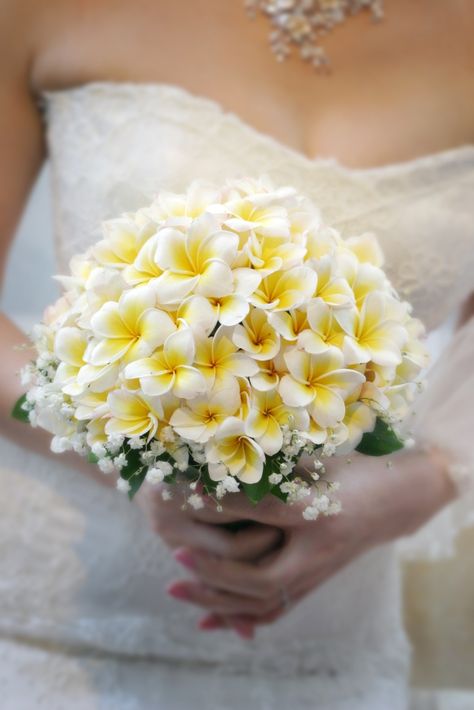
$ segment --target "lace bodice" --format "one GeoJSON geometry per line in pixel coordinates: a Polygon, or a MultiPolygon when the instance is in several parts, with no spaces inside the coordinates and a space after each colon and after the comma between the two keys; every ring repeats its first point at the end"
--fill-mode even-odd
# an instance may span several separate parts
{"type": "Polygon", "coordinates": [[[333,159],[310,159],[249,126],[214,102],[170,85],[96,82],[75,88],[43,93],[55,199],[55,232],[60,267],[64,269],[69,257],[97,239],[100,220],[143,205],[160,189],[183,191],[194,177],[218,181],[234,176],[268,174],[277,185],[290,184],[316,201],[327,221],[339,228],[344,235],[372,230],[377,233],[386,255],[386,267],[394,285],[414,306],[415,312],[431,328],[438,326],[472,289],[474,262],[474,147],[470,145],[387,167],[362,170],[347,169],[333,159]]]}
{"type": "MultiPolygon", "coordinates": [[[[166,598],[163,589],[178,569],[165,548],[140,517],[138,509],[112,490],[99,488],[84,477],[4,444],[2,494],[9,507],[0,514],[0,539],[7,539],[13,528],[18,531],[17,547],[3,554],[0,633],[14,637],[62,643],[77,649],[94,648],[97,653],[141,657],[196,664],[206,672],[212,666],[252,673],[252,681],[239,688],[239,701],[261,709],[314,708],[342,708],[378,710],[382,707],[404,708],[398,683],[407,671],[408,653],[400,618],[398,566],[392,547],[380,548],[355,561],[301,603],[278,624],[263,629],[250,645],[224,632],[209,636],[194,632],[197,611],[166,598]],[[298,685],[276,683],[275,674],[298,677],[298,685]]],[[[473,287],[474,249],[474,145],[388,167],[365,170],[346,169],[332,159],[310,159],[254,129],[213,102],[168,85],[96,82],[77,88],[43,93],[42,102],[51,167],[58,269],[65,271],[68,259],[98,239],[100,220],[143,205],[160,189],[183,191],[194,177],[218,181],[234,176],[268,174],[276,185],[292,185],[315,200],[326,219],[347,235],[374,229],[381,240],[391,280],[430,328],[438,326],[463,300],[473,287]]],[[[206,691],[210,708],[236,708],[227,693],[228,683],[218,670],[206,691]]]]}

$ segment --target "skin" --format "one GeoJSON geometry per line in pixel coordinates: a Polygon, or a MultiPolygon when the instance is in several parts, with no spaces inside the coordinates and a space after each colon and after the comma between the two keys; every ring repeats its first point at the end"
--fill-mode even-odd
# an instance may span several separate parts
{"type": "MultiPolygon", "coordinates": [[[[335,71],[330,77],[315,76],[310,67],[295,59],[278,66],[267,47],[268,22],[262,17],[251,23],[245,15],[242,0],[134,0],[1,0],[0,119],[0,264],[3,273],[10,244],[32,187],[46,157],[45,139],[34,96],[39,90],[74,86],[97,80],[170,83],[215,100],[249,124],[308,157],[336,157],[341,164],[361,168],[399,162],[473,142],[474,100],[472,89],[474,6],[467,0],[386,0],[387,21],[373,28],[365,14],[351,20],[325,40],[335,71]]],[[[201,624],[207,629],[229,625],[245,636],[251,635],[256,624],[273,621],[282,613],[280,588],[284,585],[294,603],[368,549],[413,531],[453,498],[453,492],[442,452],[405,452],[396,456],[396,475],[385,476],[384,461],[355,458],[349,478],[340,462],[331,462],[331,477],[345,479],[341,493],[345,514],[304,524],[298,508],[286,509],[273,500],[251,510],[240,496],[232,497],[219,519],[210,507],[199,513],[182,511],[179,496],[165,505],[158,490],[147,487],[136,497],[155,530],[193,571],[194,581],[178,581],[169,591],[209,611],[201,624]],[[244,518],[255,520],[254,527],[233,535],[214,523],[244,518]]],[[[4,434],[25,446],[25,428],[10,418],[11,407],[23,388],[14,375],[32,354],[16,347],[25,342],[25,335],[1,314],[0,425],[4,434]]],[[[63,460],[106,486],[115,482],[70,454],[63,460]]],[[[26,445],[49,456],[48,436],[30,429],[26,445]]],[[[472,302],[466,306],[464,317],[472,315],[472,302]]]]}

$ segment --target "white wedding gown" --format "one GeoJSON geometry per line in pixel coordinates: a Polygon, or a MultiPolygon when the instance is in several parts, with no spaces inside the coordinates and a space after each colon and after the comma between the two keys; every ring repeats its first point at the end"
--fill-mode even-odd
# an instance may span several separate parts
{"type": "MultiPolygon", "coordinates": [[[[281,621],[259,631],[255,640],[248,643],[227,632],[203,633],[196,631],[197,609],[167,598],[165,584],[182,572],[158,537],[150,531],[137,508],[118,492],[104,488],[78,474],[3,441],[1,452],[0,547],[0,706],[5,710],[149,710],[235,710],[248,707],[257,710],[406,710],[410,704],[408,685],[410,651],[401,620],[400,575],[396,545],[385,545],[361,557],[309,596],[281,621]]],[[[387,167],[364,170],[346,169],[331,159],[309,159],[248,126],[213,102],[168,85],[97,82],[44,94],[45,122],[51,161],[58,271],[65,272],[69,258],[97,239],[100,220],[143,205],[160,189],[182,191],[194,177],[218,182],[232,176],[267,174],[277,184],[291,184],[315,200],[327,221],[348,235],[374,229],[381,239],[391,280],[430,329],[436,327],[458,308],[473,287],[474,253],[474,145],[387,167]]],[[[461,524],[468,523],[473,498],[468,495],[438,518],[451,540],[461,524]]],[[[453,375],[463,385],[470,366],[466,351],[473,344],[472,329],[465,332],[459,367],[453,375]]],[[[459,451],[456,417],[448,410],[455,450],[459,451]]],[[[436,536],[436,523],[423,531],[424,539],[436,536]]],[[[450,389],[462,392],[466,389],[451,382],[450,389]]]]}

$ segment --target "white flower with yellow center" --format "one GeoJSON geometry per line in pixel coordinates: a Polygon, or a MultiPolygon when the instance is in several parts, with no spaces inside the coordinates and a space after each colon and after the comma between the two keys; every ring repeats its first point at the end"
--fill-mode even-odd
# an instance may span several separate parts
{"type": "Polygon", "coordinates": [[[346,279],[339,273],[338,264],[333,257],[324,256],[313,266],[318,276],[317,287],[312,295],[316,298],[320,298],[333,308],[346,307],[354,303],[354,296],[351,288],[346,279]]]}
{"type": "Polygon", "coordinates": [[[297,340],[300,334],[309,328],[306,312],[305,308],[299,308],[288,311],[273,311],[268,314],[268,321],[273,328],[288,342],[293,342],[297,340]]]}
{"type": "Polygon", "coordinates": [[[61,385],[62,392],[73,397],[79,395],[87,388],[96,392],[103,391],[111,388],[115,382],[118,372],[117,368],[112,365],[95,367],[86,364],[84,358],[87,346],[88,337],[86,332],[76,327],[64,327],[57,332],[55,338],[54,351],[60,362],[55,375],[55,382],[61,385]]]}
{"type": "Polygon", "coordinates": [[[297,341],[298,347],[312,354],[315,354],[323,352],[332,346],[341,348],[343,344],[345,334],[334,317],[332,308],[325,302],[319,298],[314,300],[307,306],[307,328],[301,329],[297,337],[297,341]]]}
{"type": "Polygon", "coordinates": [[[407,339],[406,329],[397,321],[387,318],[386,296],[379,292],[371,292],[366,298],[360,311],[355,308],[340,309],[334,312],[334,316],[346,334],[343,346],[343,352],[347,364],[367,363],[371,360],[378,365],[387,366],[395,366],[402,361],[401,349],[407,339]]]}
{"type": "Polygon", "coordinates": [[[242,324],[235,327],[232,338],[235,345],[251,355],[256,360],[268,360],[276,356],[280,349],[280,336],[273,327],[269,324],[266,313],[254,307],[242,324]]]}
{"type": "Polygon", "coordinates": [[[190,184],[185,194],[180,194],[163,191],[159,193],[150,207],[145,208],[141,211],[149,218],[156,222],[164,222],[170,226],[188,226],[191,221],[210,209],[214,205],[218,205],[221,200],[220,190],[214,186],[203,181],[196,180],[190,184]]]}
{"type": "Polygon", "coordinates": [[[202,337],[196,339],[196,352],[194,365],[204,377],[207,383],[208,391],[230,378],[252,376],[258,372],[258,364],[246,354],[238,351],[237,347],[228,336],[228,330],[221,325],[212,338],[202,337]]]}
{"type": "Polygon", "coordinates": [[[92,253],[98,263],[108,267],[122,269],[134,262],[142,246],[153,233],[157,227],[151,222],[141,225],[137,225],[132,219],[125,217],[121,218],[105,221],[102,226],[103,227],[104,239],[96,244],[92,249],[92,253]]]}
{"type": "Polygon", "coordinates": [[[247,196],[226,202],[224,207],[231,216],[225,220],[224,225],[235,232],[242,233],[252,232],[259,236],[286,239],[290,238],[290,225],[287,211],[283,205],[279,204],[275,194],[267,193],[260,193],[247,196]]]}
{"type": "Polygon", "coordinates": [[[259,286],[249,300],[255,306],[263,310],[285,311],[297,308],[312,297],[317,285],[317,275],[315,271],[306,266],[298,266],[283,272],[275,272],[264,278],[259,286]]]}
{"type": "Polygon", "coordinates": [[[100,309],[91,319],[91,327],[96,340],[88,348],[85,359],[92,365],[99,366],[122,360],[128,362],[151,354],[155,348],[161,345],[167,336],[176,329],[176,325],[167,313],[155,307],[156,297],[152,288],[148,286],[142,286],[123,293],[118,302],[109,302],[103,305],[100,309]]]}
{"type": "Polygon", "coordinates": [[[164,272],[154,283],[159,302],[166,304],[179,302],[192,292],[208,297],[221,297],[231,294],[233,288],[232,265],[237,254],[238,236],[228,231],[221,230],[217,219],[209,213],[206,213],[194,220],[187,230],[183,231],[172,228],[165,228],[159,231],[160,238],[157,245],[156,258],[157,264],[164,272]]]}
{"type": "Polygon", "coordinates": [[[381,291],[388,292],[390,288],[387,278],[383,271],[376,266],[370,263],[363,263],[359,262],[353,252],[348,252],[339,256],[339,268],[344,277],[352,290],[357,307],[361,307],[367,295],[374,291],[381,291]]]}
{"type": "Polygon", "coordinates": [[[289,407],[285,404],[276,390],[264,392],[253,392],[251,399],[251,406],[246,422],[246,430],[249,435],[257,440],[265,453],[270,456],[275,454],[282,448],[283,442],[282,426],[288,426],[292,429],[303,431],[309,426],[309,418],[307,410],[289,407]]]}
{"type": "Polygon", "coordinates": [[[148,283],[162,275],[163,271],[157,264],[156,257],[157,245],[162,237],[159,232],[145,242],[138,253],[133,263],[125,267],[123,271],[123,277],[126,282],[131,285],[135,285],[148,283]]]}
{"type": "Polygon", "coordinates": [[[230,416],[235,415],[241,406],[240,390],[235,380],[207,395],[198,397],[189,402],[187,406],[175,410],[170,420],[170,424],[179,435],[187,439],[200,443],[205,443],[215,434],[219,426],[230,416]]]}
{"type": "Polygon", "coordinates": [[[261,361],[258,363],[259,367],[259,371],[249,379],[252,386],[256,391],[263,392],[277,388],[282,376],[288,372],[282,353],[281,352],[274,358],[267,361],[261,361]]]}
{"type": "Polygon", "coordinates": [[[166,338],[162,349],[155,352],[153,356],[137,360],[127,365],[125,369],[125,377],[139,380],[144,394],[151,396],[160,396],[169,392],[180,398],[191,399],[204,392],[207,388],[205,379],[196,367],[193,367],[196,349],[192,332],[190,328],[184,328],[173,333],[166,338]]]}
{"type": "Polygon", "coordinates": [[[359,372],[342,367],[344,362],[341,352],[337,349],[332,347],[320,354],[314,355],[295,349],[287,352],[284,357],[290,373],[282,377],[279,387],[279,392],[286,405],[293,407],[307,407],[311,415],[321,427],[333,427],[344,418],[345,410],[345,405],[344,401],[354,389],[365,381],[364,375],[359,372]]]}
{"type": "Polygon", "coordinates": [[[209,474],[212,480],[224,480],[227,471],[243,482],[249,484],[258,482],[262,477],[265,454],[260,445],[247,435],[244,422],[236,417],[229,417],[218,429],[215,435],[206,445],[205,451],[208,462],[209,474]]]}
{"type": "Polygon", "coordinates": [[[154,437],[157,431],[160,419],[163,413],[160,399],[149,397],[125,390],[117,390],[110,393],[107,401],[110,413],[110,417],[105,425],[105,431],[108,436],[119,434],[128,437],[147,436],[148,441],[154,437]]]}
{"type": "Polygon", "coordinates": [[[247,268],[238,268],[233,270],[232,274],[233,278],[233,292],[229,295],[218,298],[209,298],[208,301],[215,317],[214,325],[219,321],[222,325],[229,326],[233,326],[239,323],[245,318],[249,311],[249,297],[255,290],[261,282],[261,276],[255,270],[247,268]]]}
{"type": "Polygon", "coordinates": [[[306,253],[306,249],[304,245],[300,245],[289,240],[278,237],[270,236],[262,237],[252,232],[243,247],[242,253],[246,256],[250,265],[263,277],[280,270],[286,270],[299,264],[306,253]]]}

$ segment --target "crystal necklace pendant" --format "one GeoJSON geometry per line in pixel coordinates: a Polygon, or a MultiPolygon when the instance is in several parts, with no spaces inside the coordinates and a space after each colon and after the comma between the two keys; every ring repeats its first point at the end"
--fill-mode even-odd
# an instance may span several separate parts
{"type": "Polygon", "coordinates": [[[269,19],[271,26],[269,37],[270,46],[278,61],[284,61],[291,53],[293,48],[296,48],[301,58],[309,63],[318,71],[328,71],[330,66],[328,57],[320,42],[325,35],[347,19],[364,10],[370,11],[374,22],[383,19],[383,0],[245,0],[245,6],[249,15],[254,19],[260,11],[269,19]]]}

